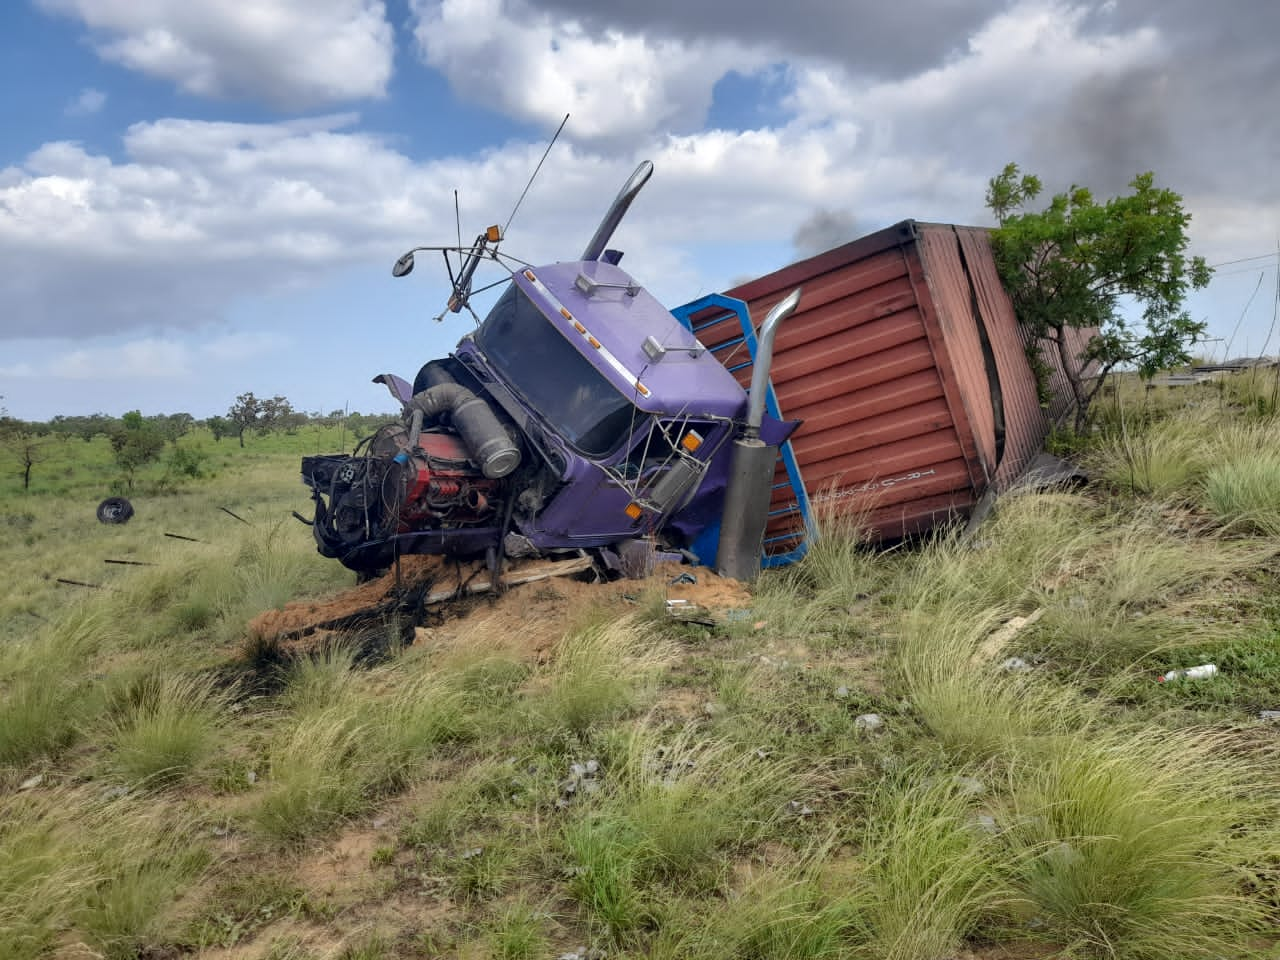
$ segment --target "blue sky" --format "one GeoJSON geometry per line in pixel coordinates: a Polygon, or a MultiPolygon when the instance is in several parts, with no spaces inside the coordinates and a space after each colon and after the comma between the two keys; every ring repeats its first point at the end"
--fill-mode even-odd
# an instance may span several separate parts
{"type": "Polygon", "coordinates": [[[572,116],[511,227],[504,250],[537,263],[577,256],[612,195],[640,159],[653,159],[657,171],[615,238],[629,269],[671,307],[904,218],[985,223],[984,183],[1010,159],[1041,175],[1052,190],[1077,181],[1111,193],[1146,168],[1186,196],[1195,251],[1227,266],[1190,307],[1233,354],[1279,352],[1275,252],[1280,244],[1280,196],[1274,166],[1280,139],[1271,98],[1280,81],[1271,45],[1280,17],[1271,0],[1238,3],[1229,19],[1189,0],[1117,0],[1082,3],[920,0],[890,6],[817,0],[693,4],[654,0],[646,5],[554,0],[13,0],[0,15],[0,265],[0,405],[22,419],[101,411],[221,413],[241,391],[285,395],[303,410],[388,409],[371,376],[385,370],[412,376],[421,362],[444,353],[472,324],[465,314],[434,322],[445,301],[444,271],[429,257],[406,279],[393,280],[389,265],[409,245],[452,242],[456,188],[465,238],[507,217],[563,114],[572,116]]]}

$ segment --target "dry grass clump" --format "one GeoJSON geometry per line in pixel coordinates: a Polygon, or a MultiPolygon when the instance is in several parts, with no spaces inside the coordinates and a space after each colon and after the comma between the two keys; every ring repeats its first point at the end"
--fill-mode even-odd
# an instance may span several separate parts
{"type": "Polygon", "coordinates": [[[1221,418],[1212,407],[1201,406],[1183,412],[1180,416],[1146,420],[1120,416],[1112,429],[1103,433],[1086,457],[1087,466],[1094,475],[1118,489],[1132,494],[1153,496],[1160,499],[1190,499],[1212,463],[1213,438],[1221,427],[1221,418]]]}
{"type": "Polygon", "coordinates": [[[541,688],[534,693],[534,713],[551,732],[562,731],[580,737],[597,725],[622,716],[636,707],[657,676],[674,658],[675,650],[670,641],[646,629],[642,620],[634,615],[611,619],[597,618],[567,633],[556,647],[552,661],[542,678],[541,688]]]}
{"type": "Polygon", "coordinates": [[[186,778],[212,753],[228,704],[228,694],[217,689],[210,678],[170,673],[149,673],[134,679],[117,692],[111,740],[113,751],[111,763],[117,774],[129,783],[150,786],[170,785],[186,778]]]}
{"type": "Polygon", "coordinates": [[[1174,732],[1156,729],[1109,731],[1058,739],[1036,755],[1013,762],[1008,813],[1001,820],[1030,922],[1057,942],[1087,954],[1173,960],[1181,957],[1220,956],[1225,944],[1243,944],[1262,918],[1260,904],[1243,891],[1239,865],[1257,857],[1266,844],[1276,805],[1265,786],[1271,775],[1265,762],[1251,760],[1226,736],[1201,729],[1174,732]]]}
{"type": "Polygon", "coordinates": [[[166,943],[171,909],[186,887],[197,880],[210,862],[209,854],[195,838],[190,823],[175,820],[130,799],[59,788],[0,799],[0,955],[17,960],[46,956],[55,941],[79,942],[109,960],[136,958],[143,943],[166,943]]]}
{"type": "Polygon", "coordinates": [[[1015,672],[1006,668],[1007,642],[999,642],[999,628],[1010,612],[996,608],[979,609],[958,602],[939,610],[911,612],[903,617],[892,659],[909,702],[924,724],[947,750],[960,757],[989,758],[1020,748],[1032,738],[1061,732],[1085,723],[1089,714],[1075,690],[1031,672],[1015,672]]]}
{"type": "Polygon", "coordinates": [[[941,960],[954,956],[964,940],[984,921],[1004,908],[1013,899],[1007,856],[994,834],[978,820],[977,800],[967,778],[939,774],[936,768],[916,765],[892,782],[882,782],[873,792],[860,838],[862,871],[855,886],[863,944],[862,955],[882,960],[941,960]]]}

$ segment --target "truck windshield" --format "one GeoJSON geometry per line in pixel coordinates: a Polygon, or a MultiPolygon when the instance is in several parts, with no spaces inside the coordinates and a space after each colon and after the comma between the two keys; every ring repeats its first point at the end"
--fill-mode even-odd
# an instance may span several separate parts
{"type": "Polygon", "coordinates": [[[526,295],[513,282],[496,303],[475,336],[476,343],[503,378],[558,434],[587,456],[602,457],[617,449],[639,414],[632,404],[561,334],[526,295]]]}

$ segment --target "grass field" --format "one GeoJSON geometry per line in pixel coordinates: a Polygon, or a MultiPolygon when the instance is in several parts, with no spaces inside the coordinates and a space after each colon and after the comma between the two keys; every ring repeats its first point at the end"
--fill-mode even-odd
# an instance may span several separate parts
{"type": "Polygon", "coordinates": [[[1086,489],[1009,495],[973,539],[945,531],[926,543],[879,553],[833,522],[801,566],[769,572],[748,592],[695,569],[713,626],[668,617],[669,576],[599,585],[551,580],[471,603],[372,660],[349,638],[329,636],[290,656],[246,636],[256,612],[352,586],[353,576],[315,553],[309,530],[288,515],[310,510],[297,474],[300,454],[338,449],[337,431],[235,441],[183,438],[206,453],[207,477],[166,481],[162,465],[137,479],[130,523],[104,527],[93,514],[114,479],[105,442],[57,441],[26,495],[5,476],[0,508],[0,957],[252,960],[617,957],[725,960],[1280,957],[1280,722],[1259,715],[1280,708],[1280,430],[1268,383],[1122,395],[1074,450],[1096,479],[1086,489]],[[1157,683],[1167,669],[1216,662],[1216,678],[1157,683]]]}

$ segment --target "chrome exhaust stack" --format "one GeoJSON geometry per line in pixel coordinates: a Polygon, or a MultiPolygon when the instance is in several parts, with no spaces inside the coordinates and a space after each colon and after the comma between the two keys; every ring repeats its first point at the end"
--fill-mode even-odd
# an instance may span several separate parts
{"type": "Polygon", "coordinates": [[[774,472],[778,450],[760,440],[759,434],[765,411],[775,335],[780,324],[796,310],[802,290],[798,288],[770,310],[759,330],[746,421],[741,436],[735,439],[716,558],[716,571],[721,575],[743,581],[753,581],[760,573],[763,539],[768,519],[774,472]]]}
{"type": "Polygon", "coordinates": [[[604,252],[608,243],[636,196],[652,174],[654,168],[652,162],[647,160],[640,163],[636,169],[620,190],[583,253],[581,261],[597,261],[604,252]]]}

